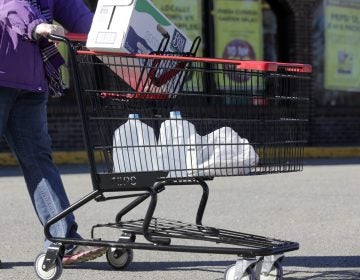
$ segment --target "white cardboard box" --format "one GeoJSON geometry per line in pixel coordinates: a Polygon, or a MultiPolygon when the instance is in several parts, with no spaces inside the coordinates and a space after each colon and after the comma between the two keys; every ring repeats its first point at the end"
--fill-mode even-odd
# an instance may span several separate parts
{"type": "Polygon", "coordinates": [[[152,51],[156,51],[163,37],[162,33],[164,29],[170,35],[170,42],[167,50],[177,52],[186,52],[191,49],[192,41],[180,30],[160,11],[148,0],[99,0],[96,9],[91,29],[88,35],[87,48],[94,50],[135,53],[148,53],[152,51]]]}
{"type": "MultiPolygon", "coordinates": [[[[172,52],[181,53],[190,51],[193,42],[180,30],[160,11],[148,0],[99,0],[97,6],[90,32],[89,31],[86,47],[91,50],[100,51],[118,52],[147,54],[153,51],[157,51],[164,36],[163,34],[167,32],[169,36],[169,43],[166,50],[172,52]]],[[[138,79],[147,79],[146,73],[141,76],[141,65],[133,65],[131,71],[125,71],[122,66],[129,64],[121,56],[111,59],[113,66],[109,65],[110,60],[105,57],[100,57],[104,62],[126,82],[133,88],[140,92],[148,90],[146,88],[140,87],[138,79]],[[135,70],[137,73],[131,73],[135,70]]],[[[157,92],[164,91],[178,92],[178,88],[171,87],[167,84],[166,88],[156,90],[157,92]]]]}

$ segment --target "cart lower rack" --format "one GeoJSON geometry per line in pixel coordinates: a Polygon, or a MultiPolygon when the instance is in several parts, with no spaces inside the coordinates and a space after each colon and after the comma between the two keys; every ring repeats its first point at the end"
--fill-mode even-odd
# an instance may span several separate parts
{"type": "Polygon", "coordinates": [[[309,99],[307,88],[312,68],[308,65],[267,62],[227,60],[194,57],[194,53],[177,53],[163,52],[146,55],[135,55],[119,53],[93,52],[79,47],[64,38],[54,37],[69,45],[77,94],[90,166],[93,191],[50,220],[45,227],[46,237],[54,243],[46,253],[40,255],[35,262],[37,274],[42,279],[58,279],[61,274],[61,260],[65,244],[78,244],[108,247],[107,258],[110,265],[117,269],[124,269],[131,263],[134,249],[203,253],[232,254],[239,256],[237,262],[225,270],[224,276],[225,280],[246,279],[284,279],[281,263],[285,253],[300,248],[298,243],[208,226],[202,224],[209,193],[207,181],[215,177],[264,175],[302,170],[303,150],[308,137],[309,99]],[[115,214],[115,222],[94,225],[90,240],[79,240],[50,236],[50,226],[90,201],[104,201],[127,198],[134,199],[115,214]],[[194,224],[163,218],[154,217],[157,201],[164,189],[179,185],[193,185],[202,187],[202,194],[194,224]],[[145,201],[149,202],[146,213],[138,219],[125,221],[123,217],[145,201]],[[98,234],[98,229],[119,230],[119,239],[114,241],[103,240],[98,234]]]}
{"type": "MultiPolygon", "coordinates": [[[[259,255],[263,256],[281,254],[285,252],[298,249],[298,244],[294,242],[285,241],[258,236],[251,234],[242,233],[228,230],[204,226],[196,224],[185,223],[180,221],[156,218],[152,218],[147,231],[150,236],[157,238],[163,238],[162,244],[158,244],[160,250],[205,253],[232,254],[238,255],[241,251],[242,255],[250,257],[259,255]],[[237,248],[232,247],[196,246],[170,246],[170,240],[175,238],[213,242],[220,244],[227,244],[237,246],[237,248]]],[[[98,225],[93,228],[105,226],[122,230],[125,236],[134,239],[136,235],[143,235],[143,229],[144,219],[115,223],[110,223],[106,225],[98,225]]],[[[144,248],[150,249],[150,246],[144,245],[144,248]]]]}

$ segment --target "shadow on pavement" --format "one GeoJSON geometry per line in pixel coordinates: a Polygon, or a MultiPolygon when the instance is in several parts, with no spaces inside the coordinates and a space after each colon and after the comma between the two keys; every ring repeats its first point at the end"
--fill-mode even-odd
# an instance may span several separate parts
{"type": "Polygon", "coordinates": [[[326,271],[302,271],[288,270],[284,272],[284,280],[356,280],[360,279],[360,272],[358,271],[351,271],[347,270],[347,271],[342,270],[326,271]]]}
{"type": "MultiPolygon", "coordinates": [[[[360,256],[311,256],[307,257],[286,257],[283,264],[284,266],[284,280],[351,280],[359,280],[360,278],[360,264],[360,256]]],[[[134,272],[169,271],[204,271],[223,274],[226,267],[235,263],[235,257],[233,261],[210,261],[166,262],[132,262],[125,271],[129,273],[134,272]]],[[[108,271],[113,269],[105,262],[89,262],[68,267],[67,269],[87,269],[108,271]]]]}
{"type": "MultiPolygon", "coordinates": [[[[127,272],[142,272],[176,270],[184,271],[189,270],[207,271],[216,272],[223,272],[225,267],[235,263],[235,257],[233,261],[206,261],[172,262],[134,262],[129,265],[126,269],[127,272]]],[[[113,270],[107,262],[96,262],[92,261],[94,262],[90,262],[68,266],[67,269],[74,269],[79,268],[83,269],[106,270],[113,270]]]]}
{"type": "MultiPolygon", "coordinates": [[[[302,257],[286,257],[284,260],[284,280],[351,280],[360,279],[360,265],[360,256],[307,256],[302,257]]],[[[171,261],[167,262],[133,262],[124,270],[128,273],[132,273],[158,271],[203,271],[217,273],[223,273],[226,267],[235,263],[235,258],[234,261],[199,261],[175,262],[171,261]]],[[[113,270],[106,261],[90,261],[92,262],[82,263],[65,267],[66,270],[79,269],[106,271],[113,270]]],[[[15,267],[29,267],[35,264],[32,262],[3,262],[1,269],[11,269],[15,267]]]]}
{"type": "Polygon", "coordinates": [[[284,279],[289,280],[305,280],[309,279],[314,280],[356,280],[360,279],[360,270],[356,268],[360,268],[360,256],[307,256],[305,257],[286,257],[284,260],[285,272],[284,279]],[[292,267],[301,268],[308,268],[308,270],[292,269],[292,267]],[[292,276],[296,275],[296,277],[292,276]]]}
{"type": "MultiPolygon", "coordinates": [[[[353,268],[355,269],[360,268],[360,256],[315,256],[293,257],[288,256],[284,258],[283,264],[286,271],[286,267],[308,268],[333,269],[353,268]]],[[[231,256],[229,261],[183,261],[176,262],[170,261],[166,262],[162,261],[158,262],[132,262],[126,270],[129,271],[147,271],[170,270],[180,270],[208,268],[212,267],[217,268],[222,268],[236,263],[236,256],[231,261],[231,256]]],[[[68,267],[70,268],[86,268],[106,270],[112,269],[107,262],[91,261],[93,262],[82,263],[68,267]]],[[[355,279],[360,279],[360,274],[359,277],[355,279]]],[[[358,274],[360,273],[358,269],[358,274]]]]}
{"type": "Polygon", "coordinates": [[[25,267],[34,266],[34,262],[6,262],[2,261],[1,264],[0,269],[4,270],[5,269],[11,269],[15,267],[25,267]]]}
{"type": "Polygon", "coordinates": [[[286,257],[284,260],[284,265],[287,266],[314,268],[318,267],[319,268],[360,268],[360,256],[306,256],[302,257],[286,257]]]}

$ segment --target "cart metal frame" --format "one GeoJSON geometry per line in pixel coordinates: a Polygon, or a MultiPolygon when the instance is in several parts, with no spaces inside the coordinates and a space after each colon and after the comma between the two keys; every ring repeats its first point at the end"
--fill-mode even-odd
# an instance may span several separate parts
{"type": "MultiPolygon", "coordinates": [[[[45,279],[58,279],[61,274],[61,260],[64,253],[65,244],[109,247],[107,255],[110,265],[118,269],[124,269],[132,259],[132,249],[202,253],[231,254],[238,256],[236,263],[225,271],[224,279],[254,279],[258,280],[262,279],[262,274],[266,276],[275,271],[276,275],[272,279],[282,279],[282,272],[281,261],[286,252],[297,250],[300,245],[296,242],[286,241],[207,226],[202,225],[202,220],[205,210],[209,194],[209,188],[206,182],[214,177],[166,178],[167,172],[161,171],[135,172],[128,173],[98,172],[94,149],[90,142],[89,119],[86,113],[86,106],[82,95],[84,90],[79,80],[80,72],[77,59],[77,55],[101,55],[101,52],[95,52],[79,50],[77,45],[71,41],[81,41],[85,38],[80,35],[73,34],[66,38],[52,35],[51,39],[65,43],[70,50],[70,58],[81,117],[84,129],[84,135],[92,182],[94,190],[48,221],[44,227],[45,237],[54,244],[38,260],[34,265],[45,273],[54,271],[53,278],[45,279]],[[71,213],[88,203],[94,200],[98,202],[125,198],[133,198],[133,200],[116,214],[115,222],[103,224],[94,225],[91,232],[91,239],[82,240],[56,237],[51,235],[50,230],[51,226],[71,213]],[[174,185],[199,185],[202,189],[202,194],[199,204],[194,224],[153,217],[159,194],[169,186],[174,185]],[[102,227],[119,229],[121,233],[118,240],[103,240],[95,236],[95,230],[102,227]],[[145,201],[150,202],[143,219],[123,221],[124,216],[145,201]],[[212,246],[176,245],[170,244],[172,239],[208,242],[212,246]],[[124,254],[128,254],[128,261],[124,264],[110,263],[124,254]],[[146,242],[136,242],[136,236],[143,236],[146,242]],[[116,192],[128,192],[129,194],[115,195],[116,192]],[[227,246],[220,246],[216,244],[224,244],[227,246]]],[[[147,55],[121,55],[143,59],[152,59],[173,60],[188,63],[205,60],[209,63],[220,63],[224,62],[232,64],[235,68],[255,70],[269,70],[274,71],[281,68],[285,75],[300,73],[307,75],[311,72],[311,66],[299,64],[275,63],[262,63],[260,68],[258,62],[235,61],[206,58],[197,58],[192,55],[179,57],[170,55],[162,55],[158,53],[147,55]]],[[[278,173],[278,169],[261,171],[253,174],[278,173]]],[[[286,170],[283,172],[301,171],[301,162],[298,168],[286,170]]],[[[118,53],[105,53],[118,57],[118,53]]],[[[301,141],[296,144],[300,146],[305,144],[301,141]]],[[[295,154],[295,158],[303,156],[295,154]]]]}

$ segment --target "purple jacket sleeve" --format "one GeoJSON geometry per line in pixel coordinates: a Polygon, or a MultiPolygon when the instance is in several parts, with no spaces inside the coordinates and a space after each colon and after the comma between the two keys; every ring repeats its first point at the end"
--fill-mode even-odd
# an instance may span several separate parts
{"type": "Polygon", "coordinates": [[[16,34],[28,39],[32,39],[32,33],[36,25],[46,21],[37,10],[32,7],[29,3],[25,1],[14,0],[12,1],[0,1],[0,8],[1,6],[0,15],[0,23],[3,27],[3,32],[7,30],[9,33],[13,41],[16,40],[16,34]]]}
{"type": "Polygon", "coordinates": [[[93,17],[93,13],[89,9],[82,0],[54,0],[54,20],[62,24],[64,28],[70,32],[79,33],[83,33],[87,34],[90,30],[91,25],[93,17]]]}

